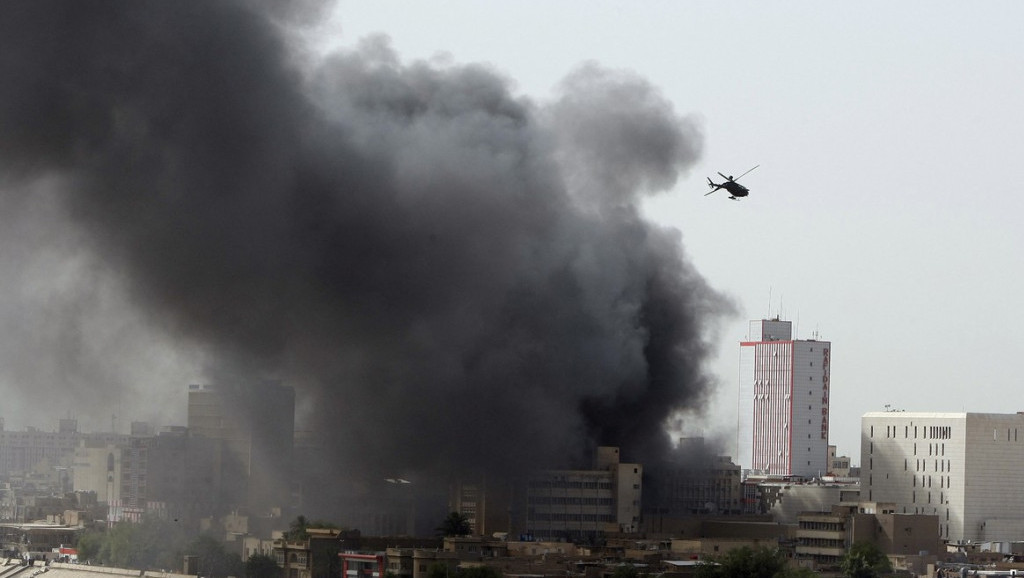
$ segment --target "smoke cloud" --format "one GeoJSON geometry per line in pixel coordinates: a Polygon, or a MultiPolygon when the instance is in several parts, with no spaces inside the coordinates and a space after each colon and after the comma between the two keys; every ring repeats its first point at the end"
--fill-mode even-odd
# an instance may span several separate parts
{"type": "Polygon", "coordinates": [[[27,408],[33,399],[72,397],[80,413],[148,416],[166,400],[182,400],[188,374],[206,381],[279,379],[296,387],[302,428],[327,432],[338,471],[365,468],[391,472],[488,470],[520,465],[563,465],[595,444],[619,445],[628,461],[662,454],[669,443],[663,424],[678,411],[702,409],[713,385],[704,368],[717,316],[731,309],[686,260],[679,232],[644,221],[639,208],[644,197],[670,188],[701,152],[701,131],[647,82],[631,73],[586,64],[570,73],[551,100],[540,102],[513,93],[510,80],[486,66],[401,62],[383,37],[366,39],[356,48],[314,61],[305,59],[283,27],[307,20],[324,8],[305,1],[293,13],[255,3],[108,1],[100,4],[33,0],[0,6],[0,164],[3,291],[0,379],[13,403],[27,408]]]}

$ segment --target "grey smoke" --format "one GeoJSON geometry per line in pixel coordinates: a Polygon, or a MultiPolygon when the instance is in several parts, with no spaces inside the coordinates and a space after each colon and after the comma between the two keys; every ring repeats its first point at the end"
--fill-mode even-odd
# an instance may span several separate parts
{"type": "Polygon", "coordinates": [[[294,19],[276,3],[272,14],[254,3],[113,1],[100,4],[33,0],[0,5],[0,159],[4,293],[0,378],[7,395],[24,408],[35,395],[73,395],[80,412],[106,416],[115,404],[145,416],[151,401],[177,399],[186,384],[160,378],[201,369],[203,380],[277,378],[297,388],[303,428],[328,432],[339,469],[376,468],[389,472],[496,470],[516,464],[559,465],[596,443],[620,445],[629,461],[662,454],[669,442],[662,425],[677,411],[702,409],[713,382],[704,369],[717,316],[731,309],[686,260],[679,232],[644,221],[638,208],[644,197],[669,188],[700,154],[702,133],[651,85],[634,74],[587,64],[570,73],[550,103],[514,94],[509,80],[486,66],[402,63],[381,36],[317,62],[303,60],[281,27],[308,20],[324,8],[305,1],[294,19]]]}

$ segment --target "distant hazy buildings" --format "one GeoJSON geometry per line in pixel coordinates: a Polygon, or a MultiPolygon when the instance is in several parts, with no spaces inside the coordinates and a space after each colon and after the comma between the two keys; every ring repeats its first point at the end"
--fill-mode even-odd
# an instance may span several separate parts
{"type": "Polygon", "coordinates": [[[9,431],[4,429],[0,419],[0,478],[29,476],[34,475],[44,476],[57,471],[67,472],[75,449],[83,442],[90,444],[113,445],[122,444],[128,439],[128,435],[105,432],[93,433],[82,433],[78,431],[77,419],[60,419],[57,431],[43,431],[33,427],[29,427],[22,431],[9,431]]]}
{"type": "Polygon", "coordinates": [[[793,339],[792,322],[775,319],[750,322],[748,341],[741,342],[737,452],[739,464],[755,473],[786,476],[819,477],[827,473],[830,466],[828,458],[831,343],[826,341],[793,339]]]}
{"type": "Polygon", "coordinates": [[[861,449],[861,474],[862,496],[868,500],[895,503],[897,512],[933,514],[938,517],[940,538],[951,541],[982,541],[1019,540],[1024,534],[1024,502],[1018,499],[1024,489],[1024,414],[876,412],[862,416],[861,449]]]}

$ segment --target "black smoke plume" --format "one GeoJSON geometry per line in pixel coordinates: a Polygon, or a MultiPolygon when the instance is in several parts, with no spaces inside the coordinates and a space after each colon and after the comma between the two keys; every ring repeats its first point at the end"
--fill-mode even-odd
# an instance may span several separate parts
{"type": "Polygon", "coordinates": [[[296,387],[301,426],[325,434],[336,471],[402,474],[563,465],[595,444],[620,445],[628,462],[658,455],[670,444],[663,424],[678,410],[701,410],[712,381],[704,371],[715,318],[730,307],[686,261],[678,232],[645,222],[638,207],[645,196],[670,188],[700,154],[700,129],[640,77],[587,64],[570,74],[549,103],[515,95],[510,80],[486,66],[402,63],[383,37],[366,39],[358,48],[313,60],[288,29],[323,9],[306,1],[295,19],[277,3],[191,2],[25,0],[0,4],[0,185],[3,194],[4,340],[4,387],[25,405],[30,395],[73,396],[80,413],[125,404],[122,414],[170,396],[154,376],[191,363],[206,381],[279,379],[296,387]]]}

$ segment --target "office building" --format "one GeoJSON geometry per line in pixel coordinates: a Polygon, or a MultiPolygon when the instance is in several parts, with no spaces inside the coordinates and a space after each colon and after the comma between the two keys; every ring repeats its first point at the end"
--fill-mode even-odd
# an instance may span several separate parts
{"type": "Polygon", "coordinates": [[[861,474],[862,496],[870,501],[895,503],[897,512],[938,515],[940,537],[953,542],[1006,541],[1019,540],[1024,534],[1024,503],[1019,498],[1024,487],[1024,414],[946,413],[904,412],[869,412],[862,417],[861,448],[861,474]]]}
{"type": "Polygon", "coordinates": [[[543,540],[593,541],[608,533],[622,533],[638,532],[640,522],[642,465],[633,463],[620,463],[618,447],[598,447],[596,453],[592,470],[553,470],[538,472],[530,476],[526,483],[525,493],[526,505],[518,504],[516,508],[526,513],[522,526],[513,529],[525,540],[543,540]]]}
{"type": "Polygon", "coordinates": [[[805,340],[794,339],[792,322],[776,319],[751,321],[748,340],[741,342],[737,452],[739,465],[755,474],[812,478],[826,475],[830,465],[828,459],[830,378],[830,342],[815,339],[805,340]]]}
{"type": "Polygon", "coordinates": [[[293,460],[295,399],[294,389],[276,382],[247,383],[208,385],[190,384],[188,394],[188,429],[190,440],[188,448],[188,487],[204,487],[196,497],[194,507],[211,509],[210,513],[221,513],[242,508],[254,513],[262,513],[288,504],[293,460]]]}

